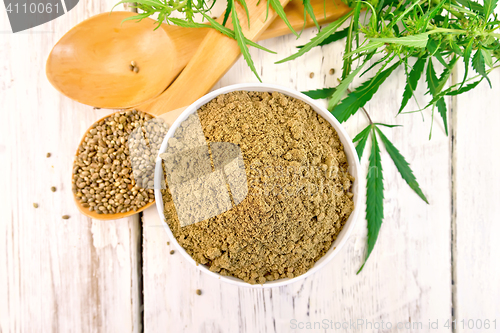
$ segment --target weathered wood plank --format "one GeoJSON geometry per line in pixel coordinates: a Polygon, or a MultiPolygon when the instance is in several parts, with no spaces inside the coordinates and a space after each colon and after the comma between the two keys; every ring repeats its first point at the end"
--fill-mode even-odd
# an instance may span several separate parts
{"type": "MultiPolygon", "coordinates": [[[[455,161],[453,171],[453,180],[455,192],[454,208],[455,232],[455,249],[454,254],[456,295],[455,300],[456,319],[458,323],[457,332],[482,331],[475,325],[484,324],[485,320],[496,321],[496,330],[500,330],[500,286],[499,281],[500,243],[497,238],[500,233],[500,224],[498,223],[500,194],[500,176],[498,172],[500,165],[500,157],[497,152],[496,143],[500,142],[500,117],[498,99],[500,91],[500,73],[497,69],[489,75],[494,88],[490,89],[487,82],[483,82],[474,90],[458,97],[455,105],[454,120],[456,128],[454,139],[454,151],[455,161]],[[465,319],[465,329],[461,321],[465,319]],[[468,320],[472,320],[470,328],[468,320]]],[[[464,72],[460,70],[456,80],[461,80],[464,72]]],[[[491,322],[490,330],[495,330],[491,322]]]]}
{"type": "MultiPolygon", "coordinates": [[[[375,249],[363,272],[357,275],[365,250],[366,222],[360,218],[353,234],[342,252],[321,271],[303,281],[289,286],[263,291],[234,287],[200,273],[183,260],[179,254],[170,255],[171,246],[166,245],[167,240],[154,207],[145,211],[143,221],[144,239],[144,323],[147,333],[167,329],[174,332],[291,332],[291,319],[299,322],[329,320],[336,322],[362,319],[373,322],[389,321],[395,326],[400,322],[422,322],[425,328],[429,320],[451,317],[450,227],[451,223],[450,149],[448,139],[439,125],[435,123],[433,141],[428,141],[429,121],[423,123],[419,114],[406,115],[395,118],[404,86],[403,72],[399,72],[387,82],[376,99],[366,106],[376,121],[403,124],[405,129],[383,130],[411,163],[419,181],[431,204],[426,206],[406,185],[385,153],[383,157],[386,191],[385,210],[386,218],[375,249]],[[197,296],[194,291],[199,288],[203,290],[203,296],[197,296]]],[[[300,90],[314,89],[326,86],[334,86],[341,68],[342,43],[338,43],[314,50],[298,60],[277,66],[274,62],[291,53],[313,35],[314,30],[309,30],[297,41],[290,36],[264,42],[265,46],[278,51],[278,56],[251,49],[256,66],[264,82],[279,84],[300,90]],[[332,76],[327,73],[334,67],[338,73],[332,76]],[[309,78],[310,71],[315,73],[313,79],[309,78]]],[[[215,88],[236,83],[257,81],[241,58],[215,88]]],[[[356,116],[345,124],[352,137],[368,123],[363,116],[356,116]]],[[[351,332],[371,331],[359,327],[351,332]]],[[[419,90],[418,97],[423,98],[424,90],[419,90]]],[[[412,100],[409,109],[417,107],[412,100]]]]}
{"type": "Polygon", "coordinates": [[[53,21],[21,33],[11,34],[6,12],[0,9],[0,38],[2,46],[0,50],[0,101],[3,119],[0,125],[0,186],[2,190],[0,208],[0,332],[34,332],[39,331],[70,332],[139,332],[141,328],[140,257],[140,228],[137,216],[116,221],[94,221],[80,214],[74,204],[71,191],[71,172],[74,153],[86,128],[110,111],[96,110],[72,101],[58,93],[48,82],[45,75],[45,62],[51,48],[62,35],[76,24],[92,15],[109,10],[112,2],[81,1],[71,12],[53,21]],[[60,218],[65,214],[72,216],[68,221],[60,218]],[[57,192],[51,192],[50,186],[57,186],[57,192]],[[40,205],[37,210],[33,206],[34,201],[40,205]],[[46,158],[47,151],[52,153],[51,158],[46,158]]]}

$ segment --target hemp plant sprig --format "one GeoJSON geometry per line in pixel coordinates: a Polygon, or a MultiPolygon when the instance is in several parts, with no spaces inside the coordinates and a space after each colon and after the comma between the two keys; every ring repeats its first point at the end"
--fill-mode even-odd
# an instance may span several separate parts
{"type": "Polygon", "coordinates": [[[462,94],[476,87],[481,81],[486,80],[491,85],[488,74],[498,66],[500,55],[500,34],[496,32],[500,24],[494,11],[497,5],[497,0],[485,0],[483,4],[470,0],[419,0],[394,1],[390,0],[350,1],[346,3],[354,9],[345,16],[351,18],[348,29],[337,31],[339,25],[348,19],[344,17],[326,27],[298,51],[280,62],[293,60],[316,46],[323,45],[346,37],[346,43],[343,61],[342,79],[337,87],[304,92],[314,98],[329,98],[328,109],[340,122],[344,122],[360,110],[364,111],[371,123],[354,138],[360,160],[367,142],[371,138],[372,146],[369,158],[369,167],[367,176],[366,213],[368,232],[365,263],[374,248],[383,219],[383,179],[378,136],[402,177],[421,199],[428,203],[407,161],[379,128],[386,125],[374,123],[364,108],[387,78],[399,67],[405,68],[406,83],[400,107],[396,114],[416,112],[431,108],[432,112],[429,139],[431,137],[435,111],[440,114],[447,136],[448,130],[447,109],[445,97],[462,94]],[[403,111],[412,97],[423,75],[431,100],[421,110],[403,111]],[[458,83],[445,88],[453,69],[460,60],[465,64],[465,73],[458,83]],[[377,68],[377,73],[351,92],[348,87],[356,77],[361,77],[373,68],[377,68]],[[443,68],[439,76],[435,68],[439,62],[443,68]],[[360,15],[363,10],[368,11],[363,20],[360,15]],[[353,70],[354,62],[359,64],[353,70]]]}
{"type": "MultiPolygon", "coordinates": [[[[192,28],[212,28],[231,38],[235,39],[247,64],[259,80],[261,81],[254,64],[248,49],[248,45],[272,53],[274,52],[246,38],[242,31],[240,20],[235,9],[236,2],[239,2],[244,9],[247,17],[248,25],[251,24],[247,5],[245,0],[227,0],[227,5],[222,24],[219,23],[210,16],[210,11],[217,0],[137,0],[133,2],[129,0],[122,0],[114,6],[125,3],[131,4],[131,8],[136,8],[142,12],[134,16],[128,17],[122,21],[134,20],[139,21],[150,16],[157,15],[157,25],[155,29],[158,29],[163,23],[176,25],[181,27],[192,28]],[[195,14],[201,15],[209,24],[202,24],[195,21],[195,14]],[[231,18],[233,29],[226,28],[226,24],[230,16],[231,18]],[[171,16],[175,13],[180,14],[181,18],[171,16]]],[[[275,0],[267,0],[267,7],[271,6],[286,24],[293,33],[298,36],[297,32],[293,29],[286,16],[284,9],[279,1],[275,0]]],[[[303,0],[304,8],[304,21],[306,18],[306,14],[310,15],[314,22],[317,23],[314,13],[310,4],[310,0],[303,0]]]]}

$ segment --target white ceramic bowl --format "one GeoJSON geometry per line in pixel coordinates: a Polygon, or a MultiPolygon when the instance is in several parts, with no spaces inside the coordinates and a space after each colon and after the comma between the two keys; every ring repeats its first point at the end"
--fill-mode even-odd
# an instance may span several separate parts
{"type": "Polygon", "coordinates": [[[291,97],[301,100],[308,104],[319,114],[331,124],[338,134],[339,137],[344,146],[345,153],[349,164],[349,173],[356,178],[352,187],[353,197],[355,208],[349,217],[343,228],[327,253],[316,262],[313,267],[303,274],[297,277],[290,279],[281,279],[254,285],[247,283],[240,279],[234,277],[224,276],[209,270],[206,266],[201,264],[197,265],[195,261],[184,249],[177,241],[165,220],[164,211],[164,205],[160,187],[161,181],[163,177],[162,163],[159,157],[156,160],[156,164],[154,181],[155,185],[155,197],[157,209],[171,243],[175,246],[176,250],[191,264],[195,266],[200,270],[223,281],[236,285],[244,287],[257,288],[261,289],[281,286],[290,284],[311,275],[316,272],[328,263],[333,257],[339,253],[346,242],[350,234],[353,229],[362,205],[360,199],[359,190],[360,168],[357,154],[351,139],[341,125],[332,115],[329,111],[312,99],[305,95],[297,91],[277,85],[253,83],[251,84],[236,84],[219,89],[208,94],[199,99],[183,111],[179,117],[173,124],[166,135],[160,148],[159,153],[166,152],[168,139],[172,136],[179,125],[190,115],[195,112],[202,106],[210,101],[219,95],[235,91],[244,91],[279,92],[291,97]]]}

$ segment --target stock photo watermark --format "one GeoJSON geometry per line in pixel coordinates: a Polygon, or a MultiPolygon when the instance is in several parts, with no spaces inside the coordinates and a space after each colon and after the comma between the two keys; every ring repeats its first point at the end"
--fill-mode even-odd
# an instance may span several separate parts
{"type": "Polygon", "coordinates": [[[63,15],[72,9],[78,4],[79,0],[4,0],[5,7],[9,20],[12,31],[14,33],[26,30],[35,27],[53,20],[63,15]]]}
{"type": "MultiPolygon", "coordinates": [[[[292,159],[282,165],[264,164],[260,161],[256,164],[245,165],[243,154],[239,146],[229,142],[207,142],[197,113],[188,117],[174,130],[162,151],[161,146],[169,128],[161,119],[155,118],[147,120],[130,133],[128,139],[128,148],[130,156],[130,165],[135,181],[132,188],[155,189],[165,190],[168,186],[181,226],[185,226],[202,221],[230,210],[243,201],[250,192],[254,195],[268,197],[272,196],[284,199],[288,197],[307,197],[314,201],[346,195],[351,197],[355,194],[350,192],[351,183],[354,179],[349,174],[348,165],[343,166],[336,161],[330,160],[318,165],[308,165],[292,159]],[[333,181],[340,178],[346,180],[345,184],[333,181]],[[161,170],[154,171],[160,161],[161,170]],[[159,179],[155,183],[155,172],[159,179]]],[[[110,120],[108,125],[112,128],[115,124],[110,120]]],[[[104,152],[97,152],[97,156],[104,156],[104,152]]]]}
{"type": "Polygon", "coordinates": [[[299,331],[317,330],[334,331],[369,330],[387,330],[414,331],[423,330],[427,331],[432,330],[451,329],[486,330],[497,331],[497,319],[465,319],[459,320],[445,319],[447,320],[439,319],[424,321],[403,321],[395,322],[380,320],[357,319],[346,321],[336,321],[328,319],[323,319],[319,321],[299,321],[292,318],[289,322],[289,328],[299,331]]]}

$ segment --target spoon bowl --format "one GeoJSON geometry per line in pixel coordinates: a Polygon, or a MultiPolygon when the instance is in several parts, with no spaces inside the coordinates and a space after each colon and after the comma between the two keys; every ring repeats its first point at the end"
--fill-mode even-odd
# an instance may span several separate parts
{"type": "MultiPolygon", "coordinates": [[[[155,201],[148,203],[144,206],[142,206],[139,210],[135,211],[132,210],[127,212],[122,213],[106,214],[100,214],[95,210],[91,210],[83,206],[81,201],[74,195],[73,195],[75,203],[80,212],[89,217],[100,220],[113,220],[123,218],[132,215],[141,211],[153,205],[154,205],[155,201]]],[[[178,117],[186,108],[181,108],[156,116],[156,118],[162,119],[168,126],[170,128],[178,117]]],[[[82,138],[79,146],[83,144],[87,134],[93,127],[91,126],[86,132],[82,138]]],[[[115,114],[113,113],[104,117],[103,117],[94,123],[98,123],[103,120],[115,114]]]]}
{"type": "Polygon", "coordinates": [[[130,12],[113,12],[99,14],[77,25],[64,35],[54,47],[47,60],[46,73],[50,83],[63,94],[81,103],[103,108],[113,108],[127,106],[134,106],[142,102],[153,98],[162,92],[174,78],[174,66],[177,55],[176,47],[164,29],[153,30],[155,26],[155,21],[148,18],[140,22],[126,21],[121,23],[124,19],[134,14],[130,12]],[[129,68],[133,60],[136,64],[140,71],[136,73],[129,68]]]}

